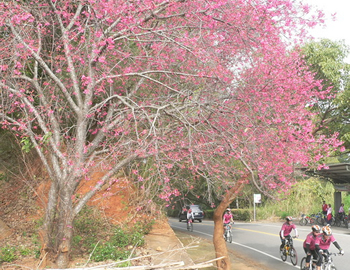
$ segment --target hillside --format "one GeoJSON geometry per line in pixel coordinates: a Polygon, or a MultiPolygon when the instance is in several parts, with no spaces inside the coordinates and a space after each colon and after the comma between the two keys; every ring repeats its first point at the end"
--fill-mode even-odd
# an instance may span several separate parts
{"type": "MultiPolygon", "coordinates": [[[[16,253],[17,259],[10,263],[5,263],[1,266],[17,264],[35,269],[39,262],[36,256],[40,246],[40,238],[38,235],[38,229],[43,217],[45,204],[47,201],[46,196],[49,186],[48,182],[42,182],[38,181],[30,186],[23,181],[18,182],[12,181],[0,181],[0,230],[3,233],[0,236],[0,247],[16,248],[16,253]],[[1,230],[5,226],[9,230],[1,230]]],[[[140,219],[145,220],[147,215],[150,222],[151,218],[159,220],[153,227],[153,234],[155,229],[157,235],[168,235],[173,233],[167,223],[166,219],[159,219],[160,215],[155,209],[153,213],[145,213],[136,211],[130,198],[134,193],[130,187],[130,183],[126,181],[111,186],[108,190],[103,190],[96,195],[89,203],[91,207],[98,208],[104,217],[105,225],[112,224],[123,224],[140,219]]],[[[88,254],[79,253],[81,254],[74,253],[74,260],[71,266],[88,261],[88,254]]],[[[134,251],[140,256],[150,252],[147,248],[147,243],[144,248],[134,251]]],[[[81,194],[87,191],[90,187],[82,185],[79,190],[81,194]]],[[[149,248],[156,249],[153,243],[149,248]]],[[[94,180],[97,181],[97,175],[94,180]]],[[[89,181],[89,185],[93,184],[89,181]]]]}

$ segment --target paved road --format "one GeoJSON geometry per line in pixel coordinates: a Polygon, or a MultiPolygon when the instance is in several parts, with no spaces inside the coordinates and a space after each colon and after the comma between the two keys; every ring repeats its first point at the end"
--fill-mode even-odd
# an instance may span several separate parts
{"type": "MultiPolygon", "coordinates": [[[[290,262],[289,257],[286,262],[282,262],[278,251],[280,243],[279,235],[278,234],[281,227],[282,223],[261,223],[257,222],[253,223],[243,223],[237,222],[234,224],[233,235],[233,243],[227,243],[229,248],[233,250],[238,250],[242,253],[260,263],[272,270],[289,269],[300,269],[299,263],[304,255],[305,254],[302,247],[303,242],[307,235],[311,230],[311,226],[300,226],[297,224],[299,235],[299,239],[294,239],[294,245],[297,251],[298,257],[298,266],[293,266],[290,262]]],[[[345,252],[345,256],[338,256],[334,258],[334,262],[338,270],[346,270],[350,269],[350,230],[343,228],[332,227],[333,234],[345,252]]],[[[193,234],[211,240],[213,233],[214,225],[213,221],[204,220],[202,223],[195,222],[193,234]]],[[[178,230],[186,230],[186,222],[180,222],[176,219],[169,219],[169,223],[172,228],[178,230]]],[[[332,245],[329,251],[336,252],[339,251],[332,245]]]]}

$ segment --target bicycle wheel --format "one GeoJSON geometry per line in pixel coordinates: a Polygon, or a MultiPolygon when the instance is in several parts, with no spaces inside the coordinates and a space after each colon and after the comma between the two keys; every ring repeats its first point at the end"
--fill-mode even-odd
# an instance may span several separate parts
{"type": "Polygon", "coordinates": [[[341,220],[337,218],[335,220],[335,225],[338,227],[342,226],[341,225],[341,220]]]}
{"type": "Polygon", "coordinates": [[[287,257],[285,248],[284,247],[281,251],[280,249],[280,254],[282,261],[286,261],[287,257]]]}
{"type": "Polygon", "coordinates": [[[316,222],[314,218],[310,218],[309,220],[309,224],[312,225],[314,225],[316,222]]]}
{"type": "Polygon", "coordinates": [[[187,222],[187,230],[192,232],[193,230],[193,223],[191,222],[187,222]]]}
{"type": "Polygon", "coordinates": [[[322,217],[318,217],[316,221],[317,221],[318,225],[322,225],[323,227],[324,223],[323,218],[322,217]]]}
{"type": "Polygon", "coordinates": [[[290,259],[293,265],[295,266],[297,264],[298,260],[298,258],[297,253],[294,247],[290,250],[290,259]]]}
{"type": "Polygon", "coordinates": [[[336,218],[332,217],[331,224],[329,225],[334,226],[335,224],[335,219],[336,218]]]}
{"type": "Polygon", "coordinates": [[[228,230],[228,234],[227,239],[229,243],[232,243],[232,234],[231,230],[228,230]]]}
{"type": "Polygon", "coordinates": [[[306,218],[302,218],[299,222],[300,225],[303,226],[307,224],[307,222],[306,218]]]}
{"type": "Polygon", "coordinates": [[[337,268],[332,264],[326,263],[322,265],[321,268],[323,270],[336,270],[337,268]]]}
{"type": "Polygon", "coordinates": [[[306,267],[306,257],[303,257],[300,264],[300,269],[303,270],[307,270],[306,267]]]}
{"type": "Polygon", "coordinates": [[[310,270],[311,268],[311,264],[310,262],[309,267],[306,267],[306,257],[303,257],[300,264],[300,269],[303,270],[310,270]]]}

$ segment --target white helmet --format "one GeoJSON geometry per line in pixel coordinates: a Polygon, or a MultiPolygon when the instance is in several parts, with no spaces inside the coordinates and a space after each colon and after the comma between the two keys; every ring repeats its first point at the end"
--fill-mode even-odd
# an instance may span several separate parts
{"type": "Polygon", "coordinates": [[[332,231],[328,226],[324,226],[322,229],[323,235],[324,233],[327,237],[328,236],[332,235],[332,231]]]}

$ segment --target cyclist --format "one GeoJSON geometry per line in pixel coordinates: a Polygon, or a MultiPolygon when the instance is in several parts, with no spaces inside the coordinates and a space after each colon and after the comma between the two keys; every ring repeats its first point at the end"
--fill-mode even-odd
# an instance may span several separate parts
{"type": "Polygon", "coordinates": [[[229,208],[227,208],[224,214],[223,219],[223,223],[225,227],[228,223],[231,227],[231,224],[234,224],[233,218],[233,214],[231,213],[231,209],[229,208]]]}
{"type": "Polygon", "coordinates": [[[225,230],[226,226],[229,226],[230,230],[232,227],[231,223],[232,224],[234,224],[233,218],[233,214],[231,213],[231,209],[229,208],[227,208],[223,216],[223,222],[224,228],[225,230]]]}
{"type": "Polygon", "coordinates": [[[187,222],[191,219],[193,223],[194,219],[194,216],[192,210],[193,209],[188,209],[187,214],[187,222]]]}
{"type": "Polygon", "coordinates": [[[286,221],[282,226],[280,233],[280,237],[282,244],[281,242],[280,250],[283,250],[284,244],[285,246],[285,241],[286,239],[291,237],[290,233],[291,233],[292,230],[294,230],[296,239],[298,236],[297,228],[296,228],[295,224],[293,224],[291,216],[287,216],[286,219],[286,221]]]}
{"type": "Polygon", "coordinates": [[[342,202],[338,211],[338,216],[341,221],[344,220],[345,214],[344,205],[342,202]]]}
{"type": "MultiPolygon", "coordinates": [[[[320,233],[321,228],[317,225],[313,225],[312,228],[312,232],[308,234],[303,244],[303,247],[306,254],[306,265],[305,263],[306,269],[309,269],[311,257],[311,255],[313,256],[314,260],[317,260],[318,256],[315,249],[315,241],[317,237],[320,233]]],[[[313,270],[315,266],[316,265],[313,265],[313,270]]]]}
{"type": "Polygon", "coordinates": [[[323,261],[323,253],[328,254],[329,254],[328,248],[329,249],[331,243],[332,242],[343,256],[344,252],[337,242],[333,235],[332,236],[332,231],[329,226],[324,226],[322,229],[322,234],[321,234],[316,238],[315,243],[315,249],[318,254],[320,254],[319,258],[316,265],[317,265],[317,270],[321,270],[321,265],[323,261]]]}

